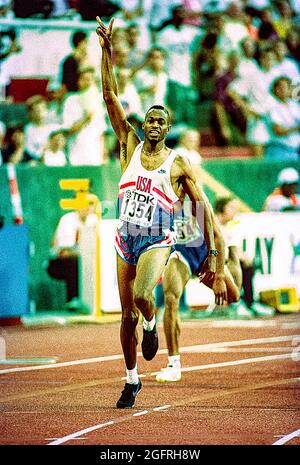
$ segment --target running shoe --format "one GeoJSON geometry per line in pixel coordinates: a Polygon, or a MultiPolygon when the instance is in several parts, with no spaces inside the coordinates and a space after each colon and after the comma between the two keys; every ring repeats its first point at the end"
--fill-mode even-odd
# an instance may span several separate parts
{"type": "Polygon", "coordinates": [[[142,348],[142,352],[144,359],[148,361],[152,360],[157,352],[158,348],[158,334],[157,329],[155,324],[153,329],[150,331],[146,331],[143,327],[143,338],[141,346],[142,348]]]}
{"type": "Polygon", "coordinates": [[[117,402],[116,407],[119,408],[130,408],[134,407],[135,400],[137,395],[141,389],[142,388],[142,384],[140,380],[137,384],[133,384],[125,383],[125,385],[120,398],[117,402]]]}
{"type": "Polygon", "coordinates": [[[162,369],[156,376],[156,381],[161,382],[175,382],[181,380],[181,372],[180,365],[177,366],[169,364],[168,365],[167,367],[162,369]]]}

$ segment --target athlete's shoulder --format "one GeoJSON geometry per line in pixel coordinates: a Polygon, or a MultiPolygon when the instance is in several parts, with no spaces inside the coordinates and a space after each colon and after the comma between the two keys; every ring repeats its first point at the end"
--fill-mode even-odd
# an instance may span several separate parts
{"type": "Polygon", "coordinates": [[[181,154],[175,150],[175,155],[174,162],[177,166],[183,168],[181,169],[186,169],[191,168],[191,166],[190,162],[186,156],[181,154]]]}
{"type": "Polygon", "coordinates": [[[174,173],[175,172],[180,176],[184,176],[191,177],[193,172],[192,171],[192,167],[190,162],[188,158],[185,156],[176,152],[176,154],[173,165],[172,169],[174,173]]]}

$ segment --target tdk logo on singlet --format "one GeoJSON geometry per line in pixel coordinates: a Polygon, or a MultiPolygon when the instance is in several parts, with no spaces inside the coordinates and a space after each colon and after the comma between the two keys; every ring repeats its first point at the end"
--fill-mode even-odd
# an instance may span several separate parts
{"type": "Polygon", "coordinates": [[[138,176],[138,178],[136,184],[136,189],[141,191],[143,192],[150,193],[151,189],[151,179],[145,178],[147,177],[138,176]]]}

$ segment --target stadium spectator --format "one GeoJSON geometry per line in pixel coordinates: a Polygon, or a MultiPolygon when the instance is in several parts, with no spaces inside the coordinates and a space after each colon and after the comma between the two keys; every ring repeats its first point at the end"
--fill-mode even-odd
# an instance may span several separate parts
{"type": "Polygon", "coordinates": [[[182,6],[182,0],[170,0],[166,1],[156,0],[150,0],[148,9],[144,3],[144,15],[147,14],[149,21],[149,26],[153,33],[155,38],[156,31],[160,30],[164,26],[165,22],[170,20],[172,16],[172,12],[173,8],[178,6],[182,6]]]}
{"type": "Polygon", "coordinates": [[[15,126],[7,129],[6,136],[5,135],[6,143],[2,151],[3,163],[9,163],[16,164],[28,162],[33,162],[32,158],[25,148],[25,143],[24,128],[21,126],[15,126]]]}
{"type": "Polygon", "coordinates": [[[221,34],[222,36],[222,44],[226,52],[237,51],[239,50],[241,42],[247,37],[249,37],[249,33],[244,14],[242,10],[240,5],[236,2],[231,2],[227,9],[226,13],[224,16],[224,23],[221,34]]]}
{"type": "Polygon", "coordinates": [[[48,137],[52,131],[58,128],[58,125],[53,124],[49,124],[46,122],[47,116],[47,106],[46,99],[40,95],[36,95],[31,97],[25,102],[29,113],[29,122],[25,126],[25,144],[26,150],[34,160],[40,160],[44,150],[48,142],[48,137]]]}
{"type": "Polygon", "coordinates": [[[78,301],[79,295],[78,260],[80,255],[79,246],[80,236],[85,225],[90,226],[96,225],[98,220],[95,211],[93,196],[91,195],[91,202],[89,207],[81,209],[77,211],[68,212],[61,217],[54,233],[51,245],[50,256],[46,266],[47,272],[52,278],[65,281],[67,294],[67,309],[72,310],[77,309],[82,304],[78,301]]]}
{"type": "Polygon", "coordinates": [[[293,29],[288,32],[286,39],[286,44],[288,48],[290,57],[296,61],[296,62],[300,62],[300,32],[295,29],[293,29]]]}
{"type": "Polygon", "coordinates": [[[272,49],[264,49],[260,55],[260,65],[256,73],[249,75],[242,76],[236,79],[229,85],[228,94],[243,113],[247,121],[246,140],[251,146],[255,157],[262,158],[264,151],[264,147],[269,141],[269,136],[268,125],[269,121],[268,114],[272,99],[270,91],[270,87],[273,80],[278,76],[278,72],[274,66],[275,57],[272,49]]]}
{"type": "Polygon", "coordinates": [[[195,92],[192,87],[191,64],[191,56],[194,40],[198,34],[198,30],[195,26],[185,25],[183,21],[184,19],[184,9],[181,7],[175,7],[173,11],[172,23],[157,34],[157,44],[162,44],[167,52],[167,70],[169,77],[168,93],[167,102],[173,114],[174,119],[173,124],[184,123],[188,125],[193,125],[196,118],[195,92]]]}
{"type": "Polygon", "coordinates": [[[3,20],[3,18],[7,18],[11,19],[12,18],[14,14],[12,8],[12,4],[11,0],[0,0],[0,16],[3,20]]]}
{"type": "Polygon", "coordinates": [[[124,28],[122,27],[117,27],[113,30],[112,39],[112,48],[114,53],[114,50],[121,49],[126,43],[126,32],[124,28]]]}
{"type": "Polygon", "coordinates": [[[165,51],[159,47],[153,47],[148,53],[148,58],[145,67],[136,73],[134,80],[141,99],[142,109],[144,113],[154,104],[166,105],[167,93],[168,77],[165,65],[165,51]]]}
{"type": "Polygon", "coordinates": [[[67,162],[65,151],[66,143],[66,135],[64,129],[59,129],[59,130],[52,132],[49,136],[48,146],[46,148],[44,152],[42,160],[45,165],[50,166],[66,166],[67,162]]]}
{"type": "Polygon", "coordinates": [[[223,25],[223,20],[221,16],[217,16],[213,24],[209,24],[208,30],[203,38],[199,47],[195,51],[192,58],[193,82],[198,94],[198,98],[201,102],[213,99],[216,75],[222,70],[221,55],[219,43],[220,32],[223,25]]]}
{"type": "Polygon", "coordinates": [[[129,49],[127,45],[127,43],[122,40],[120,40],[120,41],[113,51],[113,59],[116,69],[122,68],[126,68],[130,69],[129,66],[129,59],[128,61],[129,53],[129,49]]]}
{"type": "Polygon", "coordinates": [[[272,15],[271,9],[267,8],[262,11],[260,16],[261,22],[258,33],[259,40],[262,45],[266,42],[270,42],[278,38],[278,35],[275,27],[274,22],[272,15]]]}
{"type": "Polygon", "coordinates": [[[79,68],[83,67],[88,65],[87,40],[87,35],[85,31],[77,31],[71,36],[71,41],[73,49],[73,52],[64,59],[62,63],[62,77],[61,81],[63,86],[64,86],[65,92],[73,92],[78,90],[78,86],[79,68]]]}
{"type": "Polygon", "coordinates": [[[241,77],[246,78],[250,75],[254,74],[258,74],[259,67],[257,62],[254,57],[256,50],[256,45],[254,41],[251,37],[248,37],[241,42],[241,51],[240,62],[238,68],[238,75],[241,77]]]}
{"type": "Polygon", "coordinates": [[[128,52],[128,66],[131,68],[138,68],[144,63],[146,55],[145,44],[140,40],[141,32],[137,23],[130,23],[125,30],[126,34],[127,43],[129,51],[128,52]]]}
{"type": "Polygon", "coordinates": [[[287,56],[288,49],[286,44],[284,40],[275,40],[274,49],[276,57],[275,68],[279,76],[285,76],[291,79],[293,84],[300,84],[300,75],[299,68],[297,63],[294,59],[287,56]]]}
{"type": "Polygon", "coordinates": [[[189,160],[191,164],[199,166],[202,160],[199,151],[200,144],[201,140],[201,136],[199,131],[195,129],[191,128],[185,128],[181,133],[179,137],[178,144],[174,148],[175,151],[181,155],[185,156],[189,160]]]}
{"type": "Polygon", "coordinates": [[[127,68],[118,68],[116,71],[116,79],[118,87],[119,97],[121,103],[124,109],[127,116],[133,114],[137,115],[142,118],[143,114],[141,104],[141,100],[136,87],[134,83],[131,78],[131,71],[127,68]]]}
{"type": "Polygon", "coordinates": [[[271,160],[290,161],[299,161],[300,135],[300,107],[299,103],[291,98],[292,91],[291,80],[285,77],[278,77],[274,82],[272,86],[272,91],[274,98],[268,114],[270,138],[265,148],[265,159],[271,160]]]}
{"type": "Polygon", "coordinates": [[[22,48],[19,43],[17,37],[16,33],[13,29],[9,30],[3,30],[1,26],[0,37],[0,99],[5,99],[9,95],[9,91],[8,87],[10,82],[10,72],[6,71],[7,60],[14,55],[22,51],[22,48]]]}
{"type": "Polygon", "coordinates": [[[52,18],[53,17],[61,17],[67,15],[70,10],[69,0],[52,0],[53,4],[52,18]]]}
{"type": "Polygon", "coordinates": [[[246,132],[246,117],[239,105],[228,91],[230,88],[230,84],[234,82],[237,77],[239,58],[237,52],[232,52],[228,57],[228,69],[216,77],[214,101],[214,107],[212,117],[212,124],[214,132],[218,145],[222,146],[229,145],[241,145],[246,132]]]}
{"type": "MultiPolygon", "coordinates": [[[[245,19],[245,25],[247,29],[250,40],[251,39],[256,42],[258,41],[258,29],[254,23],[252,16],[245,11],[244,17],[245,19]]],[[[242,40],[241,45],[243,42],[243,41],[247,39],[247,36],[246,39],[242,40]]]]}
{"type": "Polygon", "coordinates": [[[284,169],[279,172],[277,182],[277,186],[271,194],[267,198],[265,202],[263,207],[263,211],[283,212],[286,211],[300,211],[300,195],[297,194],[297,190],[299,186],[299,175],[296,169],[290,167],[284,169]]]}
{"type": "Polygon", "coordinates": [[[49,80],[46,90],[47,103],[48,111],[46,119],[47,123],[54,124],[63,125],[63,106],[64,98],[65,94],[63,86],[56,80],[49,80]]]}
{"type": "Polygon", "coordinates": [[[103,134],[106,128],[104,112],[101,95],[95,82],[95,73],[93,68],[89,67],[81,69],[78,80],[78,91],[70,94],[64,101],[63,116],[64,128],[68,130],[68,156],[71,165],[93,165],[100,166],[104,161],[104,138],[103,134]]]}
{"type": "Polygon", "coordinates": [[[289,2],[290,1],[280,0],[282,1],[277,2],[277,10],[279,14],[280,15],[278,19],[274,21],[274,25],[278,35],[280,38],[285,39],[289,31],[293,29],[294,25],[293,18],[293,11],[289,2]]]}

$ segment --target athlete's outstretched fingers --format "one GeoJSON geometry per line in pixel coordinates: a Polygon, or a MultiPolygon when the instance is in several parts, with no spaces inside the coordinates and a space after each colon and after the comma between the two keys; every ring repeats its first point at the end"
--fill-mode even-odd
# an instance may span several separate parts
{"type": "Polygon", "coordinates": [[[114,18],[111,19],[109,24],[107,28],[101,20],[99,16],[96,16],[96,19],[99,25],[99,27],[97,29],[98,32],[98,29],[104,33],[108,35],[110,35],[111,34],[114,21],[114,18]]]}

